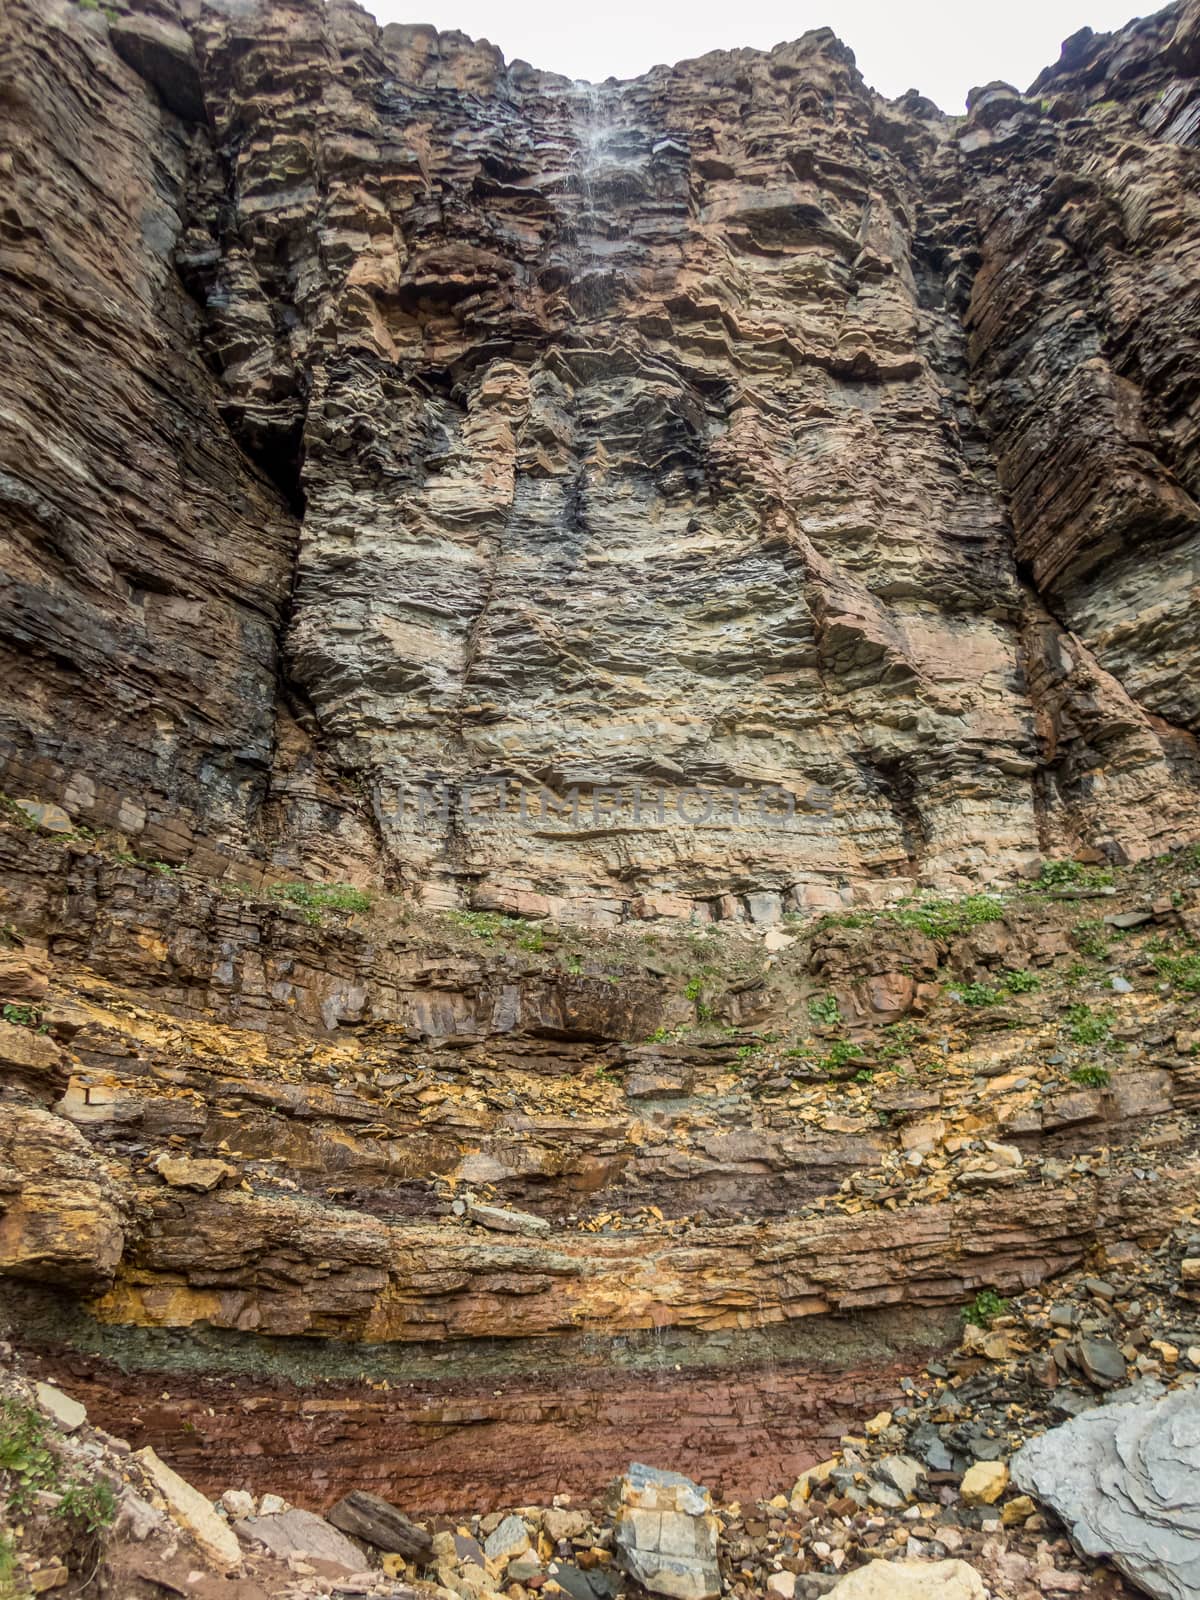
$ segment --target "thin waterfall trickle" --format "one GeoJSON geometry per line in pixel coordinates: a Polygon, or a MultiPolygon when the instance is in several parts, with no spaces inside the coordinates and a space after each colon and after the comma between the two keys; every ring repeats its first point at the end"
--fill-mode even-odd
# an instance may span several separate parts
{"type": "Polygon", "coordinates": [[[570,132],[573,149],[571,165],[571,213],[567,219],[572,239],[572,302],[577,314],[586,319],[602,315],[612,302],[619,255],[628,247],[628,231],[622,221],[623,204],[644,188],[642,170],[648,151],[648,140],[629,119],[623,83],[593,84],[581,81],[573,84],[567,95],[570,132]]]}

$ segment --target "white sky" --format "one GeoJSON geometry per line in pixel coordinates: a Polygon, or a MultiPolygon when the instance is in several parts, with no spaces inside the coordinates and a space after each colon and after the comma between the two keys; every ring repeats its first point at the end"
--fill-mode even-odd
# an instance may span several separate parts
{"type": "Polygon", "coordinates": [[[362,0],[381,22],[421,22],[491,40],[510,61],[520,57],[540,68],[591,81],[637,76],[659,62],[671,64],[719,48],[751,46],[763,49],[828,24],[853,50],[866,81],[893,98],[914,86],[949,112],[961,112],[968,88],[999,78],[1025,89],[1042,68],[1057,59],[1062,40],[1088,24],[1099,34],[1121,26],[1132,16],[1158,9],[1158,0],[1105,0],[786,0],[616,0],[592,5],[583,0],[362,0]]]}

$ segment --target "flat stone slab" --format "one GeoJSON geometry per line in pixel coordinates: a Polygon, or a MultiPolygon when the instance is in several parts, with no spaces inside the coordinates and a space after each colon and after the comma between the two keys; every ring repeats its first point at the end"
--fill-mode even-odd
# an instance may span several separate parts
{"type": "Polygon", "coordinates": [[[44,1411],[51,1415],[62,1430],[69,1433],[74,1431],[87,1419],[87,1412],[83,1404],[69,1396],[55,1386],[48,1383],[38,1381],[35,1386],[38,1403],[44,1411]]]}
{"type": "Polygon", "coordinates": [[[281,1513],[246,1517],[234,1524],[236,1533],[243,1539],[256,1541],[281,1558],[293,1555],[331,1562],[340,1566],[348,1573],[359,1573],[367,1564],[363,1550],[325,1519],[314,1513],[298,1509],[292,1509],[281,1513]]]}
{"type": "Polygon", "coordinates": [[[226,1521],[218,1515],[204,1496],[159,1458],[151,1447],[147,1446],[135,1453],[133,1459],[141,1465],[167,1504],[173,1518],[190,1534],[207,1557],[219,1570],[227,1572],[237,1568],[241,1562],[241,1550],[237,1537],[226,1521]]]}
{"type": "Polygon", "coordinates": [[[986,1600],[987,1592],[979,1575],[970,1565],[960,1560],[929,1562],[875,1560],[842,1578],[828,1593],[828,1600],[986,1600]]]}

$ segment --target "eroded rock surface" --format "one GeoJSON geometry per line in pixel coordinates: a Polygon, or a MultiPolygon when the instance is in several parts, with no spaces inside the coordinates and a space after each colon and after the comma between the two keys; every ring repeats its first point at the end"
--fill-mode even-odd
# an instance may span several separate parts
{"type": "MultiPolygon", "coordinates": [[[[1003,1480],[1011,1444],[1133,1377],[1200,1370],[1192,1312],[1143,1314],[1141,1280],[1102,1310],[1049,1303],[1061,1274],[1170,1258],[1173,1296],[1191,1308],[1200,1244],[1178,1266],[1164,1242],[1197,1215],[1200,887],[1195,626],[1199,7],[1191,0],[1107,38],[1078,37],[1028,95],[993,83],[955,120],[914,94],[884,102],[828,29],[589,90],[429,27],[379,27],[347,0],[118,0],[109,8],[12,0],[0,25],[3,330],[13,376],[0,426],[6,619],[0,673],[0,1266],[5,1314],[45,1376],[217,1498],[232,1485],[320,1512],[352,1491],[415,1512],[473,1513],[472,1534],[411,1534],[451,1575],[476,1534],[525,1581],[553,1554],[583,1594],[606,1565],[587,1539],[513,1511],[514,1498],[588,1494],[645,1457],[771,1511],[727,1510],[734,1592],[807,1600],[879,1553],[933,1566],[964,1546],[996,1592],[1079,1593],[1083,1578],[1003,1480]],[[491,774],[506,794],[463,807],[462,785],[491,774]],[[1005,1298],[1038,1304],[1010,1346],[1005,1298]],[[999,1516],[1021,1530],[1017,1555],[984,1528],[999,1516]],[[978,1321],[944,1377],[964,1305],[978,1321]],[[798,803],[785,823],[760,801],[781,789],[798,803]]],[[[687,1594],[711,1593],[707,1551],[691,1549],[687,1594]]]]}
{"type": "Polygon", "coordinates": [[[1027,1443],[1013,1460],[1014,1481],[1059,1514],[1077,1547],[1087,1554],[1107,1557],[1143,1591],[1162,1600],[1188,1600],[1200,1587],[1200,1391],[1193,1384],[1165,1395],[1152,1383],[1147,1394],[1113,1395],[1109,1403],[1027,1443]]]}
{"type": "Polygon", "coordinates": [[[992,84],[955,120],[914,94],[890,103],[873,94],[828,28],[767,52],[720,52],[622,84],[575,86],[450,32],[375,24],[349,0],[257,0],[245,5],[118,0],[111,19],[60,0],[16,0],[5,13],[3,71],[23,89],[9,100],[5,325],[19,383],[3,430],[9,606],[3,780],[175,861],[291,864],[401,881],[427,901],[605,922],[662,915],[736,920],[1014,876],[1046,848],[1084,844],[1134,858],[1196,831],[1197,771],[1193,598],[1197,541],[1195,0],[1073,49],[1026,95],[992,84]],[[701,826],[675,810],[695,785],[737,788],[701,826]],[[461,804],[461,784],[505,778],[506,804],[461,804]],[[755,803],[777,784],[800,804],[785,828],[755,803]],[[454,805],[413,811],[415,783],[453,786],[454,805]]]}

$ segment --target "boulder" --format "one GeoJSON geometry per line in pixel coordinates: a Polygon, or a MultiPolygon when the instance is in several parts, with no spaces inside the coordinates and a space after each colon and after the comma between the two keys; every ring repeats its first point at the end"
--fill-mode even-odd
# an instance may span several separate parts
{"type": "Polygon", "coordinates": [[[402,1554],[406,1559],[423,1563],[428,1561],[433,1551],[433,1540],[428,1532],[414,1523],[398,1509],[375,1495],[362,1491],[352,1491],[327,1512],[328,1520],[338,1529],[383,1551],[402,1554]]]}
{"type": "Polygon", "coordinates": [[[615,1487],[617,1509],[614,1524],[614,1538],[620,1563],[629,1574],[651,1592],[685,1600],[705,1600],[720,1593],[721,1584],[717,1561],[718,1522],[713,1514],[710,1492],[682,1475],[635,1463],[615,1487]]]}
{"type": "Polygon", "coordinates": [[[588,1525],[590,1520],[587,1514],[577,1510],[553,1508],[545,1510],[542,1514],[542,1527],[547,1537],[555,1543],[581,1536],[588,1525]]]}
{"type": "Polygon", "coordinates": [[[873,1503],[885,1509],[898,1509],[915,1499],[919,1485],[925,1474],[925,1467],[921,1461],[907,1455],[897,1454],[881,1458],[871,1469],[872,1482],[867,1493],[873,1503]]]}
{"type": "Polygon", "coordinates": [[[168,19],[141,14],[118,17],[110,26],[110,38],[117,53],[136,73],[153,86],[168,109],[188,121],[205,121],[205,108],[199,71],[190,37],[184,28],[168,19]]]}
{"type": "Polygon", "coordinates": [[[1084,1338],[1079,1340],[1074,1348],[1080,1365],[1088,1379],[1097,1387],[1108,1388],[1125,1383],[1127,1375],[1125,1359],[1117,1345],[1112,1340],[1095,1338],[1084,1338]]]}
{"type": "Polygon", "coordinates": [[[487,1560],[500,1564],[516,1558],[530,1549],[530,1538],[524,1522],[518,1515],[508,1515],[486,1538],[483,1548],[487,1560]]]}
{"type": "Polygon", "coordinates": [[[971,1566],[960,1560],[932,1562],[875,1560],[842,1578],[828,1593],[828,1600],[987,1600],[987,1592],[979,1575],[971,1566]]]}
{"type": "Polygon", "coordinates": [[[965,1505],[973,1507],[994,1505],[1009,1484],[1009,1470],[1003,1462],[981,1460],[973,1464],[963,1476],[960,1486],[960,1492],[965,1505]]]}
{"type": "Polygon", "coordinates": [[[256,1541],[282,1559],[292,1555],[336,1563],[349,1572],[359,1572],[368,1565],[363,1550],[324,1518],[304,1510],[292,1509],[281,1513],[245,1517],[235,1524],[235,1532],[243,1539],[256,1541]]]}
{"type": "Polygon", "coordinates": [[[1012,1477],[1020,1489],[1052,1508],[1065,1524],[1074,1544],[1085,1555],[1108,1558],[1131,1582],[1156,1600],[1193,1600],[1200,1592],[1200,1392],[1194,1386],[1164,1394],[1158,1384],[1147,1384],[1114,1393],[1105,1406],[1097,1407],[1025,1444],[1012,1460],[1012,1477]]]}
{"type": "Polygon", "coordinates": [[[207,1193],[218,1187],[225,1179],[237,1176],[238,1169],[229,1163],[215,1158],[192,1158],[184,1156],[174,1156],[164,1153],[154,1162],[154,1170],[171,1187],[184,1188],[207,1193]]]}
{"type": "Polygon", "coordinates": [[[139,1463],[165,1501],[174,1520],[189,1533],[208,1559],[222,1572],[229,1572],[241,1564],[241,1552],[237,1536],[227,1522],[217,1514],[207,1499],[163,1462],[150,1446],[136,1452],[133,1459],[139,1463]]]}

